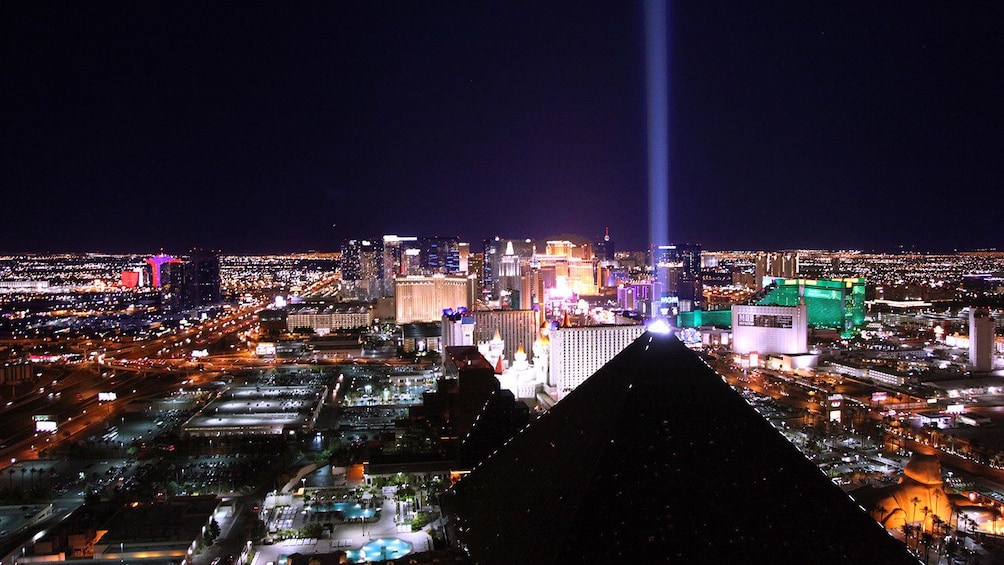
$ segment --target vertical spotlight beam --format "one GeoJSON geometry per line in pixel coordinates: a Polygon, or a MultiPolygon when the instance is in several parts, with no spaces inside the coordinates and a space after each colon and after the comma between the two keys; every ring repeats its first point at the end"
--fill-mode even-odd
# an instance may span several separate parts
{"type": "MultiPolygon", "coordinates": [[[[666,33],[667,23],[666,0],[645,0],[644,7],[646,62],[647,124],[648,141],[649,227],[654,274],[659,273],[655,266],[658,246],[668,244],[668,172],[669,146],[668,129],[669,125],[668,106],[668,57],[666,33]]],[[[665,278],[660,276],[661,291],[665,292],[667,288],[665,278]]]]}

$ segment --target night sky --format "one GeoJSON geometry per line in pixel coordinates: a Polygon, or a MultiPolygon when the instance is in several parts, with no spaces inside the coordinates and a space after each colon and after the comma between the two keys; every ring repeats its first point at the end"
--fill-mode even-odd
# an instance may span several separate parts
{"type": "MultiPolygon", "coordinates": [[[[3,197],[0,251],[182,252],[195,245],[228,253],[334,251],[343,238],[379,235],[457,235],[475,243],[487,236],[542,237],[565,232],[596,237],[607,225],[619,249],[643,249],[648,232],[643,20],[641,4],[629,2],[323,2],[60,2],[0,1],[0,185],[3,197]]],[[[678,2],[670,5],[670,236],[674,241],[702,243],[706,249],[840,248],[946,250],[1004,247],[1004,13],[997,3],[871,2],[678,2]]]]}

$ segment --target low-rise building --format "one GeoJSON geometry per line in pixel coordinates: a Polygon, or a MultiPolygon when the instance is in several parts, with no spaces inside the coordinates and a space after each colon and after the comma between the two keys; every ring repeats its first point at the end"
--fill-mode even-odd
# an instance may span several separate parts
{"type": "Polygon", "coordinates": [[[219,502],[216,496],[173,497],[161,502],[106,503],[83,505],[56,526],[48,529],[35,540],[30,552],[17,560],[21,563],[59,561],[90,558],[97,561],[137,563],[152,562],[159,563],[168,559],[183,563],[190,563],[196,549],[201,542],[207,526],[216,518],[219,502]]]}
{"type": "Polygon", "coordinates": [[[753,352],[762,355],[804,353],[808,348],[807,310],[804,304],[794,306],[778,306],[738,305],[732,308],[732,340],[733,352],[740,355],[748,355],[753,352]]]}
{"type": "Polygon", "coordinates": [[[288,307],[286,319],[286,327],[287,331],[303,328],[309,328],[318,334],[324,335],[334,330],[351,329],[369,326],[373,321],[373,308],[367,304],[331,303],[306,303],[288,307]]]}

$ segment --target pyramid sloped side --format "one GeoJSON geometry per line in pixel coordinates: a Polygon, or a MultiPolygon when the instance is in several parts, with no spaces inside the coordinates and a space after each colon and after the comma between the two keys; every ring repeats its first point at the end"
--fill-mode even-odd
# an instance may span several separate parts
{"type": "Polygon", "coordinates": [[[451,517],[452,534],[476,563],[555,563],[656,561],[738,562],[917,563],[913,557],[793,447],[712,370],[676,339],[646,333],[452,489],[444,501],[444,512],[451,517]]]}
{"type": "Polygon", "coordinates": [[[630,391],[629,385],[621,374],[611,374],[609,379],[589,379],[569,394],[545,414],[522,431],[445,494],[441,501],[444,513],[450,516],[449,530],[477,564],[552,563],[559,559],[560,544],[578,511],[595,467],[608,446],[630,391]],[[532,555],[528,555],[527,548],[533,548],[532,555]]]}
{"type": "Polygon", "coordinates": [[[595,377],[603,379],[605,372],[631,372],[632,389],[611,441],[618,446],[607,451],[595,470],[583,504],[561,547],[562,562],[621,562],[657,558],[670,562],[720,562],[917,563],[908,552],[795,448],[698,357],[677,340],[655,339],[619,363],[603,367],[595,377]]]}

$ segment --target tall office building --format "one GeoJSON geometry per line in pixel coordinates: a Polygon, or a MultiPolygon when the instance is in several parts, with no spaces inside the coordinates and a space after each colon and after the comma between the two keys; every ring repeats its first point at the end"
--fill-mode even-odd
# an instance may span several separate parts
{"type": "Polygon", "coordinates": [[[498,236],[491,238],[487,238],[482,241],[483,249],[481,256],[480,273],[479,278],[481,283],[483,298],[491,298],[495,279],[493,272],[493,268],[495,265],[495,256],[502,252],[501,247],[503,244],[498,236]]]}
{"type": "Polygon", "coordinates": [[[989,372],[993,367],[993,358],[995,339],[995,322],[988,309],[980,307],[971,307],[969,319],[969,337],[970,361],[973,371],[980,372],[989,372]]]}
{"type": "Polygon", "coordinates": [[[785,252],[781,253],[765,252],[761,252],[756,255],[754,272],[756,283],[759,289],[767,285],[763,282],[772,278],[794,278],[798,276],[799,270],[799,254],[796,252],[785,252]]]}
{"type": "Polygon", "coordinates": [[[395,276],[405,274],[416,274],[407,272],[405,257],[407,254],[408,250],[419,250],[416,254],[416,263],[420,261],[417,256],[421,253],[417,237],[411,236],[384,235],[382,239],[383,256],[382,263],[382,279],[386,281],[390,281],[394,280],[395,276]]]}
{"type": "Polygon", "coordinates": [[[530,268],[520,276],[519,301],[513,300],[513,307],[522,310],[531,310],[538,309],[543,301],[544,289],[542,280],[539,269],[535,268],[530,268]]]}
{"type": "Polygon", "coordinates": [[[617,304],[619,308],[634,311],[646,317],[654,317],[658,315],[658,310],[653,309],[653,304],[657,305],[661,291],[661,287],[657,281],[634,281],[619,284],[617,288],[617,304]]]}
{"type": "Polygon", "coordinates": [[[596,262],[593,256],[591,244],[578,244],[565,240],[551,240],[546,242],[545,253],[533,255],[533,260],[539,270],[544,296],[540,296],[540,301],[547,301],[549,297],[557,297],[560,301],[572,294],[591,295],[596,294],[596,262]]]}
{"type": "Polygon", "coordinates": [[[654,256],[653,260],[660,281],[666,280],[665,294],[678,298],[681,310],[687,311],[700,308],[703,303],[703,290],[700,276],[702,261],[700,244],[672,244],[659,246],[653,250],[654,256]]]}
{"type": "Polygon", "coordinates": [[[457,250],[458,272],[463,273],[471,273],[470,264],[471,253],[470,248],[470,243],[464,242],[457,242],[457,250]]]}
{"type": "Polygon", "coordinates": [[[468,266],[466,273],[476,278],[477,298],[480,302],[484,299],[487,289],[485,282],[484,253],[470,253],[468,260],[468,266]]]}
{"type": "Polygon", "coordinates": [[[216,250],[193,249],[187,262],[194,273],[194,284],[196,288],[196,304],[205,305],[220,303],[221,297],[220,252],[216,250]]]}
{"type": "Polygon", "coordinates": [[[162,253],[146,259],[147,266],[150,274],[149,279],[153,287],[160,288],[165,281],[169,278],[164,276],[165,265],[168,266],[173,263],[180,263],[180,260],[174,257],[162,253]]]}
{"type": "Polygon", "coordinates": [[[461,269],[461,251],[459,239],[455,237],[435,237],[421,237],[418,242],[421,253],[421,266],[426,274],[439,273],[454,274],[466,271],[466,268],[461,269]]]}
{"type": "Polygon", "coordinates": [[[550,357],[549,384],[555,392],[555,397],[559,400],[580,385],[591,375],[646,331],[644,325],[624,325],[622,326],[595,326],[558,328],[550,332],[550,357]]]}
{"type": "Polygon", "coordinates": [[[716,373],[674,336],[650,332],[637,339],[578,388],[485,459],[441,497],[448,542],[482,565],[585,563],[847,563],[916,564],[918,560],[777,431],[716,373]]]}
{"type": "Polygon", "coordinates": [[[374,280],[382,276],[383,250],[381,241],[377,239],[351,239],[343,242],[341,246],[341,279],[347,281],[374,280]]]}
{"type": "Polygon", "coordinates": [[[220,253],[215,250],[206,250],[197,248],[191,250],[188,257],[180,262],[166,262],[161,267],[161,277],[167,271],[168,288],[167,299],[168,303],[174,307],[186,309],[215,304],[221,302],[220,253]]]}
{"type": "Polygon", "coordinates": [[[701,244],[671,244],[669,245],[660,245],[653,251],[656,265],[667,265],[678,266],[682,272],[695,278],[700,271],[701,265],[701,244]]]}
{"type": "Polygon", "coordinates": [[[484,240],[485,249],[484,258],[484,284],[489,290],[488,297],[492,299],[498,299],[513,289],[518,289],[520,285],[519,277],[521,272],[529,267],[531,259],[535,253],[535,244],[530,240],[503,239],[497,237],[484,240]]]}
{"type": "Polygon", "coordinates": [[[382,240],[375,238],[373,239],[352,239],[343,241],[341,248],[341,278],[343,282],[342,295],[351,299],[360,300],[370,300],[391,295],[393,288],[392,281],[383,281],[383,249],[382,240]]]}

